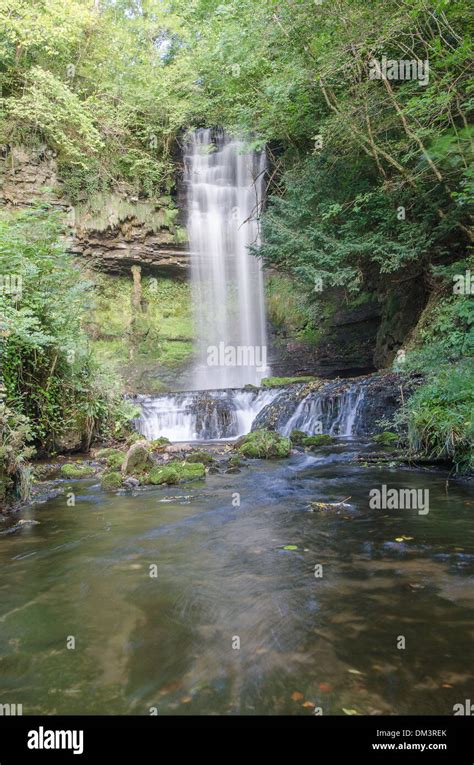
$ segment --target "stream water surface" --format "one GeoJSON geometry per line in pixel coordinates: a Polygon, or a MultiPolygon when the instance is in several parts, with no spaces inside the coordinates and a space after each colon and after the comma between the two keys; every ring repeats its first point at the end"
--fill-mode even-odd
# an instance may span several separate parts
{"type": "Polygon", "coordinates": [[[196,483],[117,494],[102,493],[95,479],[75,482],[76,506],[67,507],[65,494],[32,507],[21,515],[41,522],[12,532],[17,516],[2,522],[0,541],[0,703],[23,704],[23,713],[70,714],[149,714],[153,707],[161,714],[314,714],[317,706],[326,714],[453,714],[453,705],[474,697],[472,668],[474,537],[474,504],[467,484],[453,482],[446,492],[445,474],[431,470],[371,467],[354,461],[371,447],[360,441],[339,438],[338,444],[321,450],[317,455],[299,454],[283,461],[255,462],[235,475],[221,472],[196,483]],[[430,512],[369,510],[368,491],[383,484],[397,488],[430,488],[430,512]],[[348,497],[348,508],[310,513],[309,501],[336,502],[348,497]],[[322,579],[314,576],[317,564],[324,566],[322,579]],[[399,636],[405,636],[405,649],[396,648],[399,636]]]}

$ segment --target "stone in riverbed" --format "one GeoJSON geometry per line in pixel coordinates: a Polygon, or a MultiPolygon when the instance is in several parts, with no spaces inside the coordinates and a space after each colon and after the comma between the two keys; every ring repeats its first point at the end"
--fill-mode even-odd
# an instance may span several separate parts
{"type": "Polygon", "coordinates": [[[319,447],[333,443],[334,439],[330,435],[326,434],[320,434],[312,436],[308,436],[302,439],[301,444],[304,447],[310,449],[315,449],[319,447]]]}
{"type": "Polygon", "coordinates": [[[308,434],[303,431],[297,429],[293,429],[295,430],[292,430],[289,436],[290,439],[293,445],[300,445],[304,439],[308,437],[307,435],[308,434]]]}
{"type": "Polygon", "coordinates": [[[94,476],[95,470],[92,466],[88,465],[82,465],[75,463],[67,463],[61,466],[60,471],[61,476],[72,479],[77,478],[84,478],[94,476]]]}
{"type": "Polygon", "coordinates": [[[209,452],[202,450],[197,450],[186,456],[186,461],[189,463],[198,463],[209,464],[214,462],[214,456],[209,452]]]}
{"type": "Polygon", "coordinates": [[[145,470],[150,459],[149,452],[149,444],[147,440],[142,440],[135,443],[130,447],[125,457],[122,467],[122,472],[124,475],[132,473],[141,472],[145,470]]]}
{"type": "Polygon", "coordinates": [[[177,461],[173,461],[165,465],[152,467],[146,478],[146,483],[150,483],[154,485],[167,484],[175,484],[186,481],[203,478],[205,477],[205,466],[201,463],[190,463],[177,461]]]}
{"type": "Polygon", "coordinates": [[[251,432],[237,441],[235,447],[241,456],[252,458],[271,459],[283,458],[289,456],[291,449],[291,443],[290,439],[282,436],[275,431],[270,431],[261,429],[251,432]]]}
{"type": "Polygon", "coordinates": [[[120,473],[116,471],[104,472],[101,479],[101,489],[108,491],[113,491],[121,487],[122,481],[122,477],[120,473]]]}

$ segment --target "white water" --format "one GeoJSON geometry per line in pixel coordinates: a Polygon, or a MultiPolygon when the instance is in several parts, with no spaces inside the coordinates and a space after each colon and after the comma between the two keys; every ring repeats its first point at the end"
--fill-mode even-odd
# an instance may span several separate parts
{"type": "Polygon", "coordinates": [[[192,286],[197,348],[197,360],[192,383],[194,389],[239,388],[249,383],[257,385],[270,371],[265,367],[266,355],[266,331],[262,272],[259,260],[248,252],[249,244],[259,244],[258,216],[262,202],[266,160],[265,153],[243,153],[243,143],[232,139],[222,131],[199,129],[190,136],[185,153],[185,179],[188,191],[188,233],[192,259],[192,286]],[[231,349],[226,359],[212,359],[209,355],[209,348],[231,349]],[[241,358],[231,359],[232,352],[241,354],[241,358]]]}
{"type": "Polygon", "coordinates": [[[195,391],[151,397],[138,396],[136,400],[140,405],[142,410],[141,416],[133,424],[149,441],[163,436],[173,441],[196,441],[210,439],[223,439],[234,438],[248,433],[257,414],[275,398],[279,391],[274,390],[246,391],[232,390],[224,391],[220,390],[205,392],[195,391]]]}
{"type": "Polygon", "coordinates": [[[359,409],[363,403],[365,390],[362,386],[351,386],[348,390],[333,396],[324,396],[324,394],[310,394],[301,401],[293,414],[281,430],[283,435],[288,436],[292,430],[297,429],[310,434],[317,432],[327,433],[331,435],[348,436],[353,435],[354,426],[359,409]]]}

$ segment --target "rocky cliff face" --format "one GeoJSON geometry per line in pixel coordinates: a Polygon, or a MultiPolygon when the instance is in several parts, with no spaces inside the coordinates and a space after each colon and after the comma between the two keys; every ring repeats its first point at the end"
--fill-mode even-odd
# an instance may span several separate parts
{"type": "Polygon", "coordinates": [[[130,195],[125,188],[118,188],[114,194],[98,195],[84,203],[71,205],[64,191],[64,185],[59,176],[55,153],[43,145],[36,148],[12,147],[3,147],[0,154],[0,205],[11,209],[31,206],[35,203],[46,202],[64,212],[66,221],[71,234],[68,240],[68,248],[71,253],[86,258],[94,268],[115,273],[126,273],[132,265],[142,265],[143,272],[176,277],[187,274],[190,264],[190,257],[186,245],[185,232],[177,220],[177,211],[170,208],[169,200],[144,201],[130,195]]]}

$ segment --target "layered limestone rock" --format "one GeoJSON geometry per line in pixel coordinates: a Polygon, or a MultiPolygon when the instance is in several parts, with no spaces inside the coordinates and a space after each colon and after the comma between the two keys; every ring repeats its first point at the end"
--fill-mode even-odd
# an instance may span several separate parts
{"type": "Polygon", "coordinates": [[[26,208],[36,203],[46,202],[64,212],[65,220],[70,232],[67,242],[68,251],[72,254],[86,258],[92,267],[113,273],[129,272],[131,265],[140,265],[145,273],[172,276],[186,275],[190,266],[190,254],[187,249],[185,229],[178,222],[179,213],[169,198],[152,201],[139,199],[131,194],[124,185],[119,185],[114,193],[94,195],[83,203],[72,205],[66,196],[59,172],[55,153],[44,144],[34,148],[2,146],[0,153],[0,205],[10,209],[26,208]]]}

